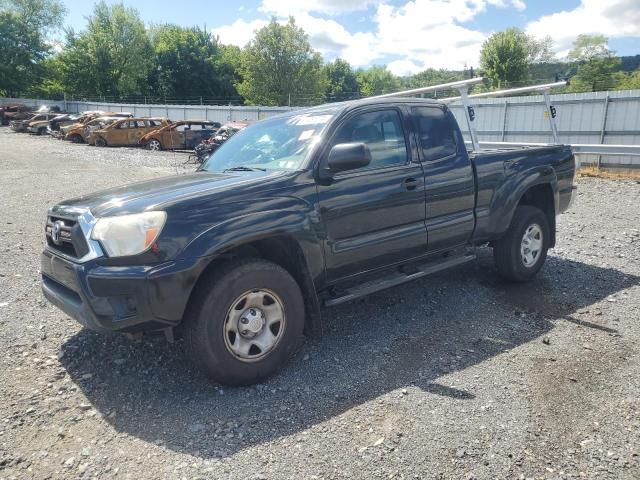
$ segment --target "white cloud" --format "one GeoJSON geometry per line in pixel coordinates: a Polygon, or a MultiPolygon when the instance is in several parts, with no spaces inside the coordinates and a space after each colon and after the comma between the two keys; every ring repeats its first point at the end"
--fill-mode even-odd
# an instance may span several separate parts
{"type": "MultiPolygon", "coordinates": [[[[490,7],[522,10],[527,7],[522,0],[410,0],[397,7],[381,0],[263,0],[258,11],[277,17],[283,23],[289,15],[294,15],[297,24],[303,28],[309,36],[311,43],[328,61],[340,56],[356,67],[364,67],[374,63],[388,63],[389,70],[401,76],[419,72],[427,68],[449,68],[462,69],[464,65],[477,66],[481,44],[489,34],[462,26],[490,7]],[[350,12],[365,11],[370,16],[372,7],[374,28],[370,31],[350,32],[338,20],[339,15],[350,12]]],[[[243,21],[239,19],[231,25],[219,28],[215,31],[224,43],[244,45],[253,37],[252,31],[266,24],[266,20],[243,21]]]]}
{"type": "Polygon", "coordinates": [[[640,37],[640,0],[582,0],[580,5],[573,10],[563,11],[542,17],[535,21],[528,24],[526,28],[526,32],[540,38],[548,35],[554,40],[558,53],[562,56],[566,55],[576,37],[580,34],[602,34],[612,38],[623,37],[640,37]]]}
{"type": "Polygon", "coordinates": [[[332,19],[324,19],[305,14],[296,17],[296,23],[305,30],[309,37],[311,44],[326,58],[340,57],[352,64],[357,66],[366,65],[378,58],[380,53],[371,47],[376,43],[376,36],[370,32],[358,32],[353,34],[346,30],[344,26],[332,19]]]}
{"type": "Polygon", "coordinates": [[[377,49],[380,54],[404,57],[399,61],[395,61],[389,64],[389,68],[396,74],[404,75],[417,72],[428,68],[451,68],[460,69],[466,65],[477,65],[481,45],[487,36],[482,32],[464,27],[460,23],[469,21],[486,8],[487,4],[484,0],[414,0],[400,7],[393,7],[389,5],[378,6],[376,17],[378,28],[376,35],[377,49]]]}
{"type": "Polygon", "coordinates": [[[218,36],[223,44],[232,45],[243,47],[253,39],[255,31],[263,27],[268,23],[266,20],[258,19],[248,22],[242,19],[239,19],[232,23],[232,24],[213,29],[213,33],[218,36]]]}
{"type": "Polygon", "coordinates": [[[259,9],[260,11],[279,16],[287,16],[292,15],[296,16],[313,12],[330,15],[335,15],[355,11],[366,10],[368,6],[372,4],[381,3],[381,0],[263,0],[259,9]]]}

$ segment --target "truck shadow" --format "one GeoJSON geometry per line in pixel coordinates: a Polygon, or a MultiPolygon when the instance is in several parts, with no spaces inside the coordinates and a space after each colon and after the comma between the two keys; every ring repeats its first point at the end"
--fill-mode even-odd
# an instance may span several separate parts
{"type": "Polygon", "coordinates": [[[149,339],[135,344],[120,336],[108,336],[82,331],[64,343],[62,361],[69,374],[100,414],[118,431],[167,448],[205,458],[223,458],[251,446],[295,434],[385,394],[402,396],[400,389],[420,389],[428,394],[463,401],[473,401],[475,393],[462,385],[449,386],[443,376],[475,365],[545,335],[554,327],[554,321],[567,320],[583,327],[596,329],[605,335],[617,333],[614,324],[603,306],[603,315],[589,317],[591,321],[578,318],[585,309],[596,310],[592,305],[631,286],[640,284],[640,278],[612,269],[551,257],[541,276],[527,285],[514,285],[498,281],[487,251],[479,251],[479,260],[456,270],[424,279],[337,308],[325,310],[325,333],[322,338],[308,342],[303,351],[280,374],[260,385],[244,388],[225,388],[212,384],[192,368],[184,358],[181,342],[171,346],[162,340],[149,339]]]}

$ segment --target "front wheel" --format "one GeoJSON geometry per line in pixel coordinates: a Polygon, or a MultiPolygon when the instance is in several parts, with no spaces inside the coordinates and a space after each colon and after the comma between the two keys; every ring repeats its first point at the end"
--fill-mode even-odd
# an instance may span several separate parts
{"type": "Polygon", "coordinates": [[[107,145],[107,144],[106,140],[102,137],[97,137],[95,140],[94,145],[98,147],[106,147],[107,145]]]}
{"type": "Polygon", "coordinates": [[[295,353],[302,338],[305,311],[302,294],[297,283],[287,271],[274,263],[258,259],[233,260],[200,281],[185,316],[185,352],[199,368],[210,377],[224,384],[233,385],[247,385],[259,382],[274,373],[295,353]]]}
{"type": "Polygon", "coordinates": [[[550,230],[546,216],[540,209],[524,205],[517,208],[509,228],[503,237],[495,243],[493,251],[495,264],[500,275],[509,280],[520,282],[524,282],[533,278],[542,267],[546,259],[550,237],[550,230]]]}
{"type": "Polygon", "coordinates": [[[147,142],[146,143],[145,145],[148,150],[155,151],[160,151],[162,148],[161,143],[156,139],[152,139],[147,142]]]}

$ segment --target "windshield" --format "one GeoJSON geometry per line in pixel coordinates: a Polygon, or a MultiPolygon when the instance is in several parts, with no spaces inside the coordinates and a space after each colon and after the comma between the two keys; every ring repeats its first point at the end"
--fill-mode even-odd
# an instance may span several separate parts
{"type": "Polygon", "coordinates": [[[243,129],[236,133],[217,150],[209,158],[200,169],[208,171],[223,171],[231,169],[288,170],[297,170],[302,167],[309,151],[334,113],[330,111],[323,111],[275,118],[262,121],[243,129]]]}

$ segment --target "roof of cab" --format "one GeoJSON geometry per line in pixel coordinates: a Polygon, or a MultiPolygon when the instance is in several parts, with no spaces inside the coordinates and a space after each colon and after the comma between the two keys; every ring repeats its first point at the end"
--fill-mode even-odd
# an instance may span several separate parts
{"type": "Polygon", "coordinates": [[[339,114],[352,109],[364,106],[375,105],[406,104],[419,105],[440,106],[445,105],[441,102],[436,100],[419,98],[405,97],[391,97],[381,98],[372,97],[342,102],[330,103],[302,109],[291,110],[283,115],[290,116],[304,114],[339,114]]]}

